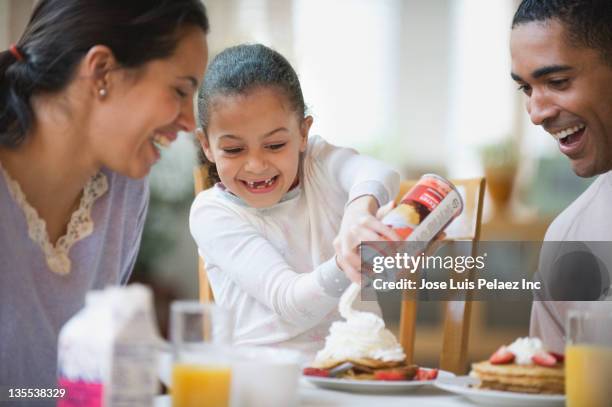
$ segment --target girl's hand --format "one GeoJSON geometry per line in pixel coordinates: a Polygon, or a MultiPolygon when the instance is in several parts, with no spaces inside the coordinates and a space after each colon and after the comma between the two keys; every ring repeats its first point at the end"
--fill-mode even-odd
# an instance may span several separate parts
{"type": "Polygon", "coordinates": [[[338,265],[352,282],[360,283],[361,277],[361,259],[359,249],[361,242],[366,241],[377,241],[388,240],[395,241],[400,240],[399,236],[389,227],[383,224],[380,219],[393,207],[388,205],[383,206],[377,213],[378,207],[377,201],[371,196],[363,196],[356,199],[349,204],[345,210],[338,236],[334,240],[333,244],[336,255],[336,261],[338,265]]]}

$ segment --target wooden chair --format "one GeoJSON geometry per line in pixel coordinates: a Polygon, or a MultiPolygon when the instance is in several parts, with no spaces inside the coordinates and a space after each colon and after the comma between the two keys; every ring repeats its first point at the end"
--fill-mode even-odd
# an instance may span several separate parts
{"type": "MultiPolygon", "coordinates": [[[[472,302],[468,301],[448,301],[445,305],[446,311],[443,332],[443,344],[440,359],[440,368],[459,374],[464,373],[467,354],[469,325],[472,302]]],[[[480,233],[483,199],[485,188],[485,178],[475,178],[451,181],[459,188],[464,200],[464,210],[462,215],[456,219],[447,231],[447,238],[454,240],[469,240],[473,242],[472,249],[472,255],[476,254],[480,233]]],[[[399,339],[409,360],[413,361],[416,324],[417,302],[406,298],[402,301],[401,308],[399,339]]],[[[199,257],[198,275],[199,279],[199,297],[201,302],[205,303],[214,302],[214,296],[207,276],[204,261],[199,257]]],[[[196,194],[212,186],[208,181],[208,173],[206,167],[200,166],[194,169],[194,185],[196,194]]],[[[417,181],[403,181],[400,186],[400,191],[396,199],[397,203],[401,198],[417,181]]]]}
{"type": "MultiPolygon", "coordinates": [[[[214,298],[203,259],[199,256],[198,263],[199,296],[200,302],[205,303],[210,303],[214,302],[214,298]]],[[[201,165],[194,168],[193,172],[194,178],[194,188],[196,196],[200,192],[201,192],[213,186],[209,181],[208,176],[208,169],[204,166],[201,165]]]]}
{"type": "MultiPolygon", "coordinates": [[[[444,303],[445,311],[443,330],[443,341],[439,364],[440,368],[458,374],[465,374],[468,345],[468,337],[472,305],[472,301],[468,297],[464,301],[448,301],[444,303]]],[[[448,240],[464,240],[472,242],[471,249],[472,256],[476,256],[479,241],[485,183],[485,178],[452,180],[464,199],[464,209],[462,215],[453,221],[446,231],[448,240]]],[[[399,338],[409,361],[413,361],[416,329],[417,301],[409,298],[405,292],[401,305],[399,338]]],[[[402,181],[396,202],[400,201],[403,196],[417,181],[402,181]]]]}

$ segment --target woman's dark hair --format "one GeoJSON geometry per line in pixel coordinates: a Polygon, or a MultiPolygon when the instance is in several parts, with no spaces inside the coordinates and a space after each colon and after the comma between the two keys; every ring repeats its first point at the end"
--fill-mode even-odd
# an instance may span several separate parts
{"type": "Polygon", "coordinates": [[[79,62],[94,45],[105,45],[111,49],[121,68],[137,68],[153,60],[166,58],[174,52],[182,35],[182,28],[189,26],[199,27],[207,34],[209,26],[205,8],[200,0],[39,0],[24,32],[13,51],[0,52],[0,146],[17,147],[35,123],[31,100],[37,94],[57,92],[65,88],[72,80],[79,62]]]}
{"type": "Polygon", "coordinates": [[[593,49],[599,52],[603,59],[608,65],[612,66],[612,0],[523,0],[519,6],[513,18],[512,27],[535,21],[541,22],[552,19],[556,19],[564,26],[571,44],[593,49]]]}
{"type": "MultiPolygon", "coordinates": [[[[306,108],[298,76],[288,61],[279,53],[272,49],[260,44],[244,44],[225,49],[214,58],[210,64],[199,92],[198,100],[199,120],[206,137],[211,113],[214,109],[215,98],[219,96],[226,96],[245,95],[258,88],[265,87],[274,87],[284,94],[288,101],[291,109],[302,119],[306,113],[306,108]]],[[[203,164],[208,167],[209,181],[215,183],[220,181],[214,163],[207,160],[204,154],[200,154],[200,159],[203,164]]]]}

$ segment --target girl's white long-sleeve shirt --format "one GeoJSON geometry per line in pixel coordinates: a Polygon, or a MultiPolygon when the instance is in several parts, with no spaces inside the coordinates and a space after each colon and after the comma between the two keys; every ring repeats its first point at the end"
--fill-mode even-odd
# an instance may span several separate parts
{"type": "MultiPolygon", "coordinates": [[[[252,208],[218,184],[214,187],[198,194],[192,206],[190,216],[190,229],[206,268],[216,301],[220,305],[233,311],[235,323],[234,336],[236,344],[281,346],[296,349],[311,355],[322,347],[331,323],[341,318],[337,311],[338,298],[350,282],[336,264],[332,242],[338,233],[346,204],[359,196],[372,195],[382,205],[393,199],[398,192],[399,175],[385,164],[347,148],[333,146],[317,136],[309,138],[307,149],[301,162],[299,186],[288,192],[278,204],[264,209],[252,208]]],[[[379,305],[373,301],[364,301],[356,307],[380,313],[379,305]]]]}

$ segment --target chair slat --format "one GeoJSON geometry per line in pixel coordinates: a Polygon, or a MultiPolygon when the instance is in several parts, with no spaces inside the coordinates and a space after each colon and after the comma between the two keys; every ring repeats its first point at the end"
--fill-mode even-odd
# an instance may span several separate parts
{"type": "MultiPolygon", "coordinates": [[[[207,274],[204,261],[200,256],[198,260],[199,298],[201,303],[210,303],[214,302],[214,297],[207,274]]],[[[212,186],[208,178],[208,169],[204,166],[198,166],[193,169],[195,195],[211,187],[212,186]]]]}
{"type": "MultiPolygon", "coordinates": [[[[465,374],[469,339],[469,332],[472,304],[471,297],[461,301],[449,301],[444,304],[444,315],[442,349],[440,356],[440,368],[458,374],[465,374]]],[[[464,240],[472,242],[471,253],[476,256],[480,233],[485,185],[484,177],[470,179],[452,180],[453,184],[459,188],[463,189],[464,209],[462,215],[464,223],[469,224],[469,228],[458,236],[451,236],[452,240],[464,240]]],[[[417,300],[408,298],[404,292],[401,308],[399,330],[399,339],[409,361],[414,361],[414,355],[416,332],[416,322],[417,300]]],[[[404,194],[415,184],[416,180],[402,181],[396,202],[400,201],[404,194]]],[[[468,270],[466,276],[472,280],[473,273],[468,270]]]]}
{"type": "Polygon", "coordinates": [[[404,292],[402,297],[401,306],[399,330],[399,334],[398,334],[400,343],[404,351],[408,363],[414,363],[414,351],[416,331],[416,322],[418,303],[416,300],[407,298],[404,292]]]}

